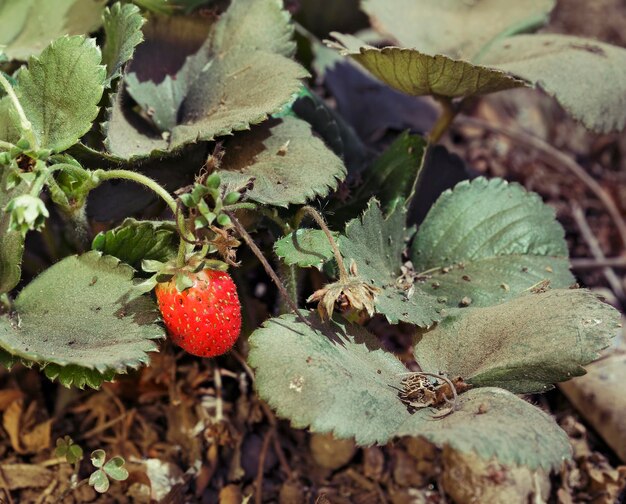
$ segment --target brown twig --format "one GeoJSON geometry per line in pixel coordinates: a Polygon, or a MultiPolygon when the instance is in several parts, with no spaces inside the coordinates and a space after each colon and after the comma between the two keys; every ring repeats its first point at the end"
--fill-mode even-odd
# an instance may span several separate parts
{"type": "Polygon", "coordinates": [[[10,488],[6,480],[4,473],[1,466],[0,467],[0,487],[4,492],[7,498],[7,502],[10,504],[13,504],[13,500],[10,492],[10,488]]]}
{"type": "Polygon", "coordinates": [[[478,127],[496,134],[502,134],[517,142],[539,151],[544,157],[544,161],[556,168],[563,167],[571,172],[589,188],[603,204],[613,221],[620,236],[623,246],[626,247],[626,223],[621,213],[610,194],[571,157],[559,151],[554,147],[537,137],[524,132],[499,125],[495,125],[483,120],[466,116],[461,116],[456,119],[456,124],[478,127]]]}
{"type": "MultiPolygon", "coordinates": [[[[592,254],[596,260],[601,261],[606,259],[604,254],[584,215],[582,208],[576,202],[572,202],[572,214],[581,232],[583,238],[589,247],[592,254]]],[[[623,287],[619,279],[613,270],[609,267],[605,267],[603,272],[606,279],[616,296],[622,301],[626,300],[626,295],[623,287]]]]}
{"type": "Polygon", "coordinates": [[[267,273],[273,281],[289,306],[298,319],[310,327],[312,325],[308,320],[304,318],[294,301],[290,297],[286,288],[263,254],[247,231],[236,217],[233,212],[226,211],[225,213],[230,217],[232,223],[236,230],[261,263],[267,273]]]}
{"type": "Polygon", "coordinates": [[[572,268],[580,270],[585,269],[610,268],[626,268],[626,257],[613,257],[611,258],[598,259],[594,258],[574,258],[570,260],[572,268]]]}
{"type": "Polygon", "coordinates": [[[259,457],[257,473],[255,484],[255,504],[262,504],[262,488],[264,473],[264,468],[266,456],[269,449],[270,442],[274,434],[274,430],[270,428],[266,433],[263,442],[261,450],[259,457]]]}

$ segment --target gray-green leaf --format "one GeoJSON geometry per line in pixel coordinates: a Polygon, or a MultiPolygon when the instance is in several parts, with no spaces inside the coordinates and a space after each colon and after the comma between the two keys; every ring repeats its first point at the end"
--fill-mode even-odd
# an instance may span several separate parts
{"type": "Polygon", "coordinates": [[[256,384],[260,396],[276,410],[279,416],[290,419],[293,426],[299,428],[309,427],[316,432],[331,432],[339,438],[354,438],[358,444],[384,443],[400,435],[422,436],[439,445],[449,445],[458,450],[488,459],[495,457],[501,462],[527,465],[531,467],[558,468],[570,454],[568,439],[551,418],[541,411],[504,390],[492,388],[470,390],[460,396],[457,410],[443,419],[432,419],[437,410],[421,409],[411,414],[400,400],[396,389],[406,368],[391,354],[381,350],[376,339],[361,327],[333,322],[321,325],[315,315],[307,316],[314,328],[307,326],[290,314],[267,322],[251,336],[249,362],[255,368],[256,384]]]}
{"type": "Polygon", "coordinates": [[[110,483],[108,478],[105,472],[101,468],[93,473],[91,475],[89,479],[89,485],[93,486],[96,491],[100,493],[105,493],[109,489],[110,483]]]}
{"type": "Polygon", "coordinates": [[[133,269],[110,256],[103,256],[97,252],[90,252],[81,256],[70,256],[47,269],[21,291],[14,304],[15,312],[10,316],[0,317],[0,347],[12,354],[26,360],[63,366],[74,365],[105,373],[110,370],[122,373],[130,367],[134,368],[148,361],[148,353],[157,350],[154,340],[164,336],[164,330],[157,325],[158,316],[155,306],[149,297],[137,295],[133,288],[133,269]]]}
{"type": "Polygon", "coordinates": [[[116,374],[115,370],[108,370],[103,372],[75,365],[60,366],[56,364],[47,364],[43,369],[46,377],[53,381],[56,380],[62,385],[66,387],[76,387],[83,390],[86,386],[95,389],[99,389],[104,381],[111,381],[115,378],[116,374]]]}
{"type": "Polygon", "coordinates": [[[493,41],[522,32],[532,31],[540,27],[548,21],[549,14],[555,5],[555,0],[517,0],[513,2],[504,2],[500,0],[484,0],[467,2],[467,0],[362,0],[363,9],[368,13],[374,26],[382,32],[395,38],[402,46],[416,49],[429,54],[443,54],[451,57],[471,60],[486,46],[493,41]]]}
{"type": "Polygon", "coordinates": [[[460,376],[473,385],[502,387],[516,393],[542,392],[551,388],[553,383],[566,380],[585,373],[583,366],[597,359],[599,351],[607,347],[611,338],[618,333],[620,317],[617,311],[587,290],[550,290],[544,293],[529,294],[493,307],[468,309],[450,316],[419,338],[415,348],[415,356],[423,370],[436,373],[443,371],[452,376],[460,376]]]}
{"type": "Polygon", "coordinates": [[[10,200],[19,195],[24,194],[28,191],[28,187],[26,183],[22,182],[15,188],[9,191],[5,190],[9,170],[5,167],[0,167],[0,294],[6,293],[17,285],[21,277],[21,265],[24,246],[24,239],[19,231],[9,231],[10,214],[4,210],[10,200]]]}
{"type": "Polygon", "coordinates": [[[124,467],[125,461],[121,456],[117,456],[112,458],[104,464],[103,469],[109,477],[115,480],[119,481],[123,481],[127,479],[129,475],[128,470],[124,467]]]}
{"type": "Polygon", "coordinates": [[[105,451],[101,449],[97,449],[92,452],[90,457],[92,465],[97,468],[102,468],[106,459],[106,453],[105,451]]]}
{"type": "Polygon", "coordinates": [[[575,118],[583,123],[587,128],[601,132],[623,129],[626,124],[626,49],[584,38],[552,34],[539,34],[537,35],[522,35],[505,39],[492,46],[483,58],[482,63],[526,79],[553,97],[575,118]]]}
{"type": "Polygon", "coordinates": [[[293,30],[281,2],[274,0],[235,0],[212,28],[208,38],[196,54],[189,57],[175,76],[166,76],[162,82],[140,81],[135,74],[128,77],[128,92],[162,132],[163,136],[154,135],[152,139],[142,138],[127,111],[119,110],[124,106],[122,93],[114,103],[105,128],[107,136],[106,144],[111,153],[125,158],[146,156],[156,150],[174,150],[186,144],[230,134],[234,131],[246,130],[280,110],[300,88],[302,79],[308,76],[308,71],[287,56],[292,53],[295,46],[291,40],[293,30]]]}
{"type": "MultiPolygon", "coordinates": [[[[333,252],[328,239],[324,231],[315,229],[300,228],[279,240],[275,243],[274,248],[275,253],[288,265],[296,265],[303,268],[315,267],[320,270],[324,264],[333,258],[333,252]]],[[[339,233],[334,233],[335,240],[339,240],[339,233]]]]}
{"type": "Polygon", "coordinates": [[[53,0],[3,0],[0,4],[0,45],[7,46],[2,49],[10,59],[26,60],[31,56],[39,54],[52,40],[67,35],[75,35],[86,34],[96,30],[102,23],[102,12],[107,0],[53,0]]]}
{"type": "Polygon", "coordinates": [[[93,240],[92,249],[111,255],[132,266],[136,269],[140,269],[143,260],[159,261],[161,263],[167,262],[171,258],[175,257],[177,249],[177,234],[175,225],[171,222],[153,221],[139,221],[129,218],[116,228],[98,234],[93,240]]]}
{"type": "Polygon", "coordinates": [[[18,93],[21,104],[27,117],[31,122],[40,147],[60,152],[74,145],[90,128],[98,113],[98,105],[103,93],[106,74],[105,68],[101,64],[101,53],[94,39],[86,39],[82,36],[59,38],[45,49],[39,57],[30,59],[27,67],[21,70],[18,75],[18,93]]]}
{"type": "Polygon", "coordinates": [[[259,203],[285,207],[291,204],[303,204],[315,197],[328,195],[346,175],[346,170],[342,161],[318,138],[313,135],[309,124],[294,117],[285,117],[280,120],[270,120],[225,142],[225,153],[219,174],[223,183],[231,190],[246,185],[251,177],[255,177],[254,185],[251,191],[246,193],[250,199],[259,203]]]}
{"type": "Polygon", "coordinates": [[[401,274],[402,254],[408,237],[406,227],[406,211],[404,207],[398,207],[386,220],[378,204],[373,199],[362,217],[351,221],[346,225],[345,236],[340,239],[340,248],[348,266],[352,260],[356,262],[359,276],[366,282],[380,289],[375,301],[376,312],[382,314],[392,323],[403,321],[427,328],[443,318],[442,311],[435,297],[419,289],[405,289],[397,282],[401,274]]]}
{"type": "Polygon", "coordinates": [[[478,178],[470,182],[462,182],[453,189],[445,192],[432,207],[414,239],[411,250],[411,259],[417,273],[425,273],[426,280],[417,281],[416,287],[438,297],[450,306],[457,308],[464,298],[474,306],[487,306],[509,300],[543,280],[548,280],[553,288],[566,288],[573,284],[574,279],[569,270],[568,252],[562,227],[556,220],[554,210],[543,203],[538,194],[527,192],[522,186],[499,179],[478,178]]]}
{"type": "Polygon", "coordinates": [[[122,4],[117,2],[110,8],[105,9],[103,20],[105,36],[105,43],[102,50],[102,60],[107,68],[106,86],[110,85],[111,81],[120,76],[122,67],[132,57],[135,47],[144,40],[141,29],[145,21],[138,7],[132,4],[122,4]]]}
{"type": "Polygon", "coordinates": [[[414,96],[425,95],[436,95],[453,98],[480,95],[525,86],[524,82],[500,70],[474,64],[460,60],[456,60],[442,54],[430,55],[411,48],[387,47],[380,49],[369,46],[352,36],[332,32],[333,37],[341,44],[330,44],[359,63],[374,76],[395,89],[414,96]]]}

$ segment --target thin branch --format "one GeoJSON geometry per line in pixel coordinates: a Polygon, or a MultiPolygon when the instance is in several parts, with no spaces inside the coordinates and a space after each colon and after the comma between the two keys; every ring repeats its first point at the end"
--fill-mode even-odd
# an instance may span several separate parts
{"type": "Polygon", "coordinates": [[[274,430],[270,428],[266,433],[263,442],[260,454],[259,456],[257,473],[255,485],[255,504],[262,504],[262,489],[264,473],[264,469],[266,458],[267,452],[268,452],[271,440],[274,436],[274,430]]]}
{"type": "Polygon", "coordinates": [[[304,318],[295,302],[290,297],[286,288],[259,248],[240,222],[236,217],[233,212],[226,211],[225,214],[229,216],[235,229],[255,255],[261,263],[267,273],[273,281],[289,306],[298,319],[306,324],[306,325],[311,326],[311,324],[308,320],[304,318]]]}
{"type": "MultiPolygon", "coordinates": [[[[572,205],[572,214],[581,232],[582,236],[589,247],[593,256],[599,261],[605,260],[606,258],[586,219],[583,211],[579,205],[575,201],[572,205]]],[[[626,295],[620,280],[612,269],[606,266],[603,271],[605,278],[618,298],[622,301],[626,299],[626,295]]]]}
{"type": "Polygon", "coordinates": [[[610,258],[599,259],[593,258],[574,258],[570,260],[571,265],[573,269],[582,270],[586,269],[609,268],[626,268],[626,257],[614,257],[610,258]]]}
{"type": "Polygon", "coordinates": [[[312,218],[324,232],[329,242],[339,269],[340,281],[347,281],[349,276],[339,249],[335,240],[331,232],[320,213],[312,207],[308,206],[303,206],[300,211],[312,218]]]}
{"type": "Polygon", "coordinates": [[[498,125],[494,125],[482,120],[465,116],[460,116],[455,123],[459,124],[481,128],[496,134],[501,134],[538,151],[544,155],[544,160],[554,167],[564,167],[570,171],[589,188],[604,205],[612,219],[619,233],[623,246],[626,247],[626,223],[621,213],[610,194],[571,157],[559,151],[554,147],[537,137],[521,131],[498,125]]]}

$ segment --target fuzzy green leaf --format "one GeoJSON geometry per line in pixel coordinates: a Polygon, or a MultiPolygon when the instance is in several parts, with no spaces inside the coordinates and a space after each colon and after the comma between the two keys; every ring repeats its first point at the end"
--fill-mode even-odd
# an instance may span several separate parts
{"type": "Polygon", "coordinates": [[[282,0],[232,0],[228,9],[221,17],[216,25],[213,33],[212,42],[216,54],[221,57],[232,51],[241,49],[266,51],[290,57],[294,54],[296,47],[293,37],[293,29],[288,12],[284,8],[282,0]]]}
{"type": "Polygon", "coordinates": [[[106,459],[106,453],[105,451],[101,449],[97,449],[92,452],[90,458],[93,466],[97,468],[102,468],[106,459]]]}
{"type": "Polygon", "coordinates": [[[562,227],[556,220],[554,210],[543,203],[538,194],[527,192],[522,186],[499,179],[478,178],[471,182],[462,182],[442,195],[431,209],[416,235],[411,250],[411,259],[417,273],[428,272],[427,281],[418,281],[416,287],[442,299],[450,306],[457,307],[464,298],[469,298],[472,306],[487,306],[510,300],[543,280],[549,280],[552,288],[567,288],[575,282],[569,270],[568,252],[562,227]]]}
{"type": "Polygon", "coordinates": [[[451,376],[460,376],[473,385],[502,387],[516,393],[542,392],[551,388],[553,383],[566,380],[585,373],[583,366],[597,359],[599,351],[607,347],[611,338],[617,334],[620,320],[619,313],[609,305],[602,302],[593,294],[586,290],[550,290],[544,293],[530,294],[494,307],[468,309],[446,318],[432,330],[422,335],[415,348],[415,356],[423,370],[437,373],[443,370],[451,376]]]}
{"type": "Polygon", "coordinates": [[[369,46],[352,36],[333,33],[339,44],[331,43],[331,47],[339,49],[342,54],[347,55],[359,63],[374,76],[393,88],[410,95],[436,95],[453,98],[480,95],[525,86],[524,82],[499,70],[440,55],[430,55],[416,50],[397,47],[387,47],[380,49],[369,46]]]}
{"type": "Polygon", "coordinates": [[[158,317],[154,304],[149,297],[138,295],[133,288],[133,269],[113,257],[103,256],[97,252],[90,252],[81,256],[70,256],[47,269],[21,291],[14,304],[15,312],[0,319],[0,347],[16,356],[42,364],[49,363],[65,366],[73,365],[96,370],[102,373],[112,370],[123,372],[130,367],[136,367],[148,361],[148,352],[155,351],[157,347],[153,340],[164,336],[164,330],[156,324],[158,317]]]}
{"type": "Polygon", "coordinates": [[[8,96],[3,96],[0,100],[0,140],[14,144],[18,142],[22,134],[20,126],[19,118],[11,101],[8,96]]]}
{"type": "Polygon", "coordinates": [[[212,28],[211,33],[197,53],[189,57],[175,76],[166,76],[162,82],[142,81],[135,75],[128,75],[128,92],[143,109],[163,135],[155,135],[149,140],[141,138],[135,124],[138,118],[131,118],[130,111],[118,110],[125,105],[122,95],[114,104],[106,125],[107,147],[113,154],[124,157],[145,156],[156,150],[174,150],[189,143],[213,139],[237,131],[246,130],[280,110],[300,88],[302,79],[308,76],[306,69],[285,55],[293,53],[294,45],[291,41],[292,29],[280,2],[276,0],[235,0],[212,28]]]}
{"type": "Polygon", "coordinates": [[[256,384],[259,395],[273,407],[281,417],[288,418],[295,428],[309,428],[316,432],[331,432],[338,438],[354,438],[359,445],[387,442],[397,436],[422,436],[439,445],[448,445],[465,453],[475,453],[486,460],[495,456],[503,464],[520,464],[532,467],[557,468],[570,454],[568,439],[552,419],[541,411],[506,391],[492,388],[470,390],[460,396],[457,411],[442,419],[432,419],[437,410],[422,409],[411,414],[400,400],[394,387],[400,387],[401,374],[407,370],[395,356],[380,349],[377,340],[362,327],[332,322],[321,325],[315,315],[307,316],[315,328],[308,327],[290,314],[267,322],[251,336],[249,362],[255,369],[256,384]]]}
{"type": "Polygon", "coordinates": [[[380,289],[375,301],[376,312],[382,314],[392,323],[403,321],[427,328],[442,318],[441,310],[436,298],[419,289],[405,290],[399,286],[397,281],[401,274],[402,255],[408,237],[405,226],[406,214],[404,207],[397,208],[386,220],[377,202],[372,201],[361,218],[354,219],[347,224],[344,237],[340,241],[339,247],[348,266],[352,260],[357,264],[359,276],[366,282],[380,289]]]}
{"type": "Polygon", "coordinates": [[[53,381],[56,380],[62,385],[66,387],[76,387],[83,390],[86,386],[95,389],[99,389],[102,384],[106,381],[112,381],[116,375],[115,370],[107,370],[102,373],[94,369],[90,369],[76,365],[60,366],[56,364],[47,364],[43,369],[46,377],[53,381]]]}
{"type": "Polygon", "coordinates": [[[140,269],[143,260],[159,261],[163,263],[176,256],[177,248],[177,234],[175,225],[171,222],[139,221],[129,218],[116,228],[98,234],[93,240],[92,248],[105,254],[111,255],[132,266],[136,269],[140,269]]]}
{"type": "Polygon", "coordinates": [[[91,474],[89,481],[89,485],[93,486],[96,491],[100,493],[104,493],[108,491],[110,484],[109,480],[106,474],[103,470],[100,469],[91,474]]]}
{"type": "Polygon", "coordinates": [[[120,76],[123,65],[131,59],[136,46],[143,41],[143,35],[141,29],[145,21],[140,12],[139,8],[131,4],[122,4],[117,2],[110,8],[105,9],[103,20],[105,36],[105,43],[102,50],[102,60],[107,68],[106,86],[110,85],[111,81],[120,76]]]}
{"type": "MultiPolygon", "coordinates": [[[[333,251],[326,235],[323,230],[301,228],[279,240],[275,243],[274,248],[275,253],[279,257],[288,265],[297,265],[298,267],[305,268],[315,267],[320,270],[324,264],[333,258],[333,251]]],[[[334,233],[335,240],[339,240],[339,233],[334,233]]]]}
{"type": "Polygon", "coordinates": [[[370,17],[374,26],[381,32],[392,37],[405,47],[414,48],[429,54],[443,54],[451,57],[471,60],[486,46],[496,40],[522,32],[532,31],[540,27],[548,21],[549,15],[555,4],[555,0],[517,0],[513,2],[503,2],[499,0],[482,0],[478,1],[454,0],[435,1],[431,0],[362,0],[362,7],[370,17]]]}
{"type": "Polygon", "coordinates": [[[339,209],[341,213],[362,210],[366,206],[371,195],[375,194],[386,214],[392,211],[398,206],[405,203],[410,196],[421,168],[425,152],[426,142],[421,136],[404,132],[389,146],[377,160],[372,163],[362,175],[364,180],[348,203],[339,209]]]}
{"type": "Polygon", "coordinates": [[[86,34],[96,30],[102,23],[102,12],[107,0],[92,0],[87,2],[83,0],[3,0],[0,4],[0,46],[7,46],[2,49],[10,59],[26,60],[31,56],[39,54],[52,40],[67,35],[75,35],[86,34]]]}
{"type": "Polygon", "coordinates": [[[90,128],[98,113],[98,104],[103,94],[106,71],[101,64],[101,53],[94,39],[86,39],[81,36],[60,38],[47,47],[38,58],[30,58],[27,68],[22,69],[18,75],[18,95],[27,117],[31,122],[40,147],[60,152],[74,145],[90,128]]]}
{"type": "Polygon", "coordinates": [[[313,131],[322,137],[326,144],[332,149],[334,153],[341,157],[348,168],[360,169],[367,161],[368,155],[365,146],[351,126],[333,109],[321,98],[315,94],[308,91],[292,105],[292,111],[300,118],[311,124],[313,131]]]}
{"type": "Polygon", "coordinates": [[[21,265],[24,246],[24,239],[19,231],[13,231],[9,230],[10,214],[4,211],[5,207],[13,198],[28,192],[28,186],[23,182],[9,191],[5,189],[9,172],[8,168],[4,167],[0,167],[0,294],[7,292],[16,286],[21,277],[21,265]]]}
{"type": "Polygon", "coordinates": [[[127,479],[129,475],[128,470],[124,467],[125,461],[121,456],[117,456],[112,458],[104,464],[103,469],[108,476],[113,479],[119,481],[123,481],[127,479]]]}
{"type": "Polygon", "coordinates": [[[291,204],[302,204],[316,197],[328,195],[346,175],[346,170],[342,161],[325,146],[323,142],[312,134],[309,124],[294,117],[285,117],[281,120],[270,120],[225,142],[225,153],[219,173],[223,184],[231,191],[245,185],[251,177],[255,177],[254,186],[247,194],[248,198],[259,203],[285,207],[291,204]]]}
{"type": "Polygon", "coordinates": [[[552,34],[522,35],[506,39],[493,45],[485,55],[482,62],[487,65],[508,72],[529,81],[556,99],[564,109],[588,128],[600,132],[606,132],[623,129],[626,124],[626,49],[584,38],[552,34]]]}

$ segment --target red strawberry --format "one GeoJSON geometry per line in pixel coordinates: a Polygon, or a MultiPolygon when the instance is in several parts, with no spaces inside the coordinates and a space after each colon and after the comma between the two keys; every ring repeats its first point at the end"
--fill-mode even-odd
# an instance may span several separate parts
{"type": "Polygon", "coordinates": [[[234,344],[240,334],[241,324],[241,310],[235,284],[228,273],[209,269],[205,269],[197,273],[186,273],[193,282],[192,286],[182,292],[177,291],[174,279],[167,283],[159,283],[155,290],[158,303],[166,326],[174,343],[193,355],[204,357],[213,357],[226,353],[234,344]]]}

